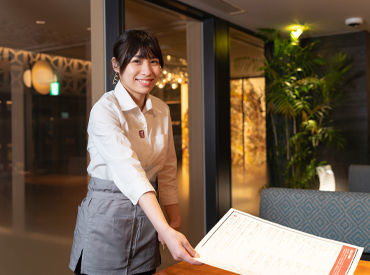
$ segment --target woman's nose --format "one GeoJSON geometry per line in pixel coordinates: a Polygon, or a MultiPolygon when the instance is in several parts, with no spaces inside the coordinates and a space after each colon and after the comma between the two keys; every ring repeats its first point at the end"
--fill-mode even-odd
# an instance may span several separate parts
{"type": "Polygon", "coordinates": [[[149,60],[144,60],[143,64],[142,62],[141,73],[146,75],[148,74],[151,74],[152,72],[152,68],[150,63],[149,60]]]}

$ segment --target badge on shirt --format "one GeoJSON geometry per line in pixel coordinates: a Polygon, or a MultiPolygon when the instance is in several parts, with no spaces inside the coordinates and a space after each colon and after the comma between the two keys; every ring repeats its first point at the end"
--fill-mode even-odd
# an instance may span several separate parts
{"type": "Polygon", "coordinates": [[[145,138],[145,134],[144,130],[139,130],[139,134],[140,138],[145,138]]]}

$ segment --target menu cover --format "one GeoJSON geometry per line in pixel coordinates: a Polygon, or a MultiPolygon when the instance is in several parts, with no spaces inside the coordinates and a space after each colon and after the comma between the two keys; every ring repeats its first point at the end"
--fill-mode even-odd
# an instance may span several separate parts
{"type": "Polygon", "coordinates": [[[262,274],[260,275],[282,274],[287,275],[292,274],[332,275],[353,274],[363,252],[363,248],[341,242],[319,237],[286,227],[231,208],[200,242],[195,249],[200,256],[197,260],[206,264],[237,273],[249,275],[262,274]]]}

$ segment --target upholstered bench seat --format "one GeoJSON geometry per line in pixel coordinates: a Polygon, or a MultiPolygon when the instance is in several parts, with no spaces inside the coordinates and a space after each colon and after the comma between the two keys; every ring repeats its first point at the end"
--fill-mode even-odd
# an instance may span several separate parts
{"type": "Polygon", "coordinates": [[[267,220],[314,235],[364,247],[364,255],[370,253],[370,193],[348,192],[332,192],[313,190],[292,189],[284,188],[265,188],[261,194],[260,217],[267,220]]]}

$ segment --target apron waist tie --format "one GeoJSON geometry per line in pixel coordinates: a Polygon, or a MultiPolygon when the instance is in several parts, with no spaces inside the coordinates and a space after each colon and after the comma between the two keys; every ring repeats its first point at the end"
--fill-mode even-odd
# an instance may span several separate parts
{"type": "Polygon", "coordinates": [[[121,193],[117,193],[107,192],[95,190],[88,190],[86,197],[92,198],[103,199],[116,199],[125,200],[129,200],[125,195],[121,193]]]}
{"type": "MultiPolygon", "coordinates": [[[[115,190],[119,192],[113,192],[110,190],[99,190],[89,189],[87,193],[86,197],[101,199],[111,199],[130,200],[123,193],[117,190],[115,190]]],[[[158,184],[157,177],[154,181],[150,181],[156,192],[158,193],[158,184]]],[[[108,182],[113,184],[111,185],[115,185],[113,181],[103,180],[95,178],[90,179],[93,181],[95,181],[93,180],[108,182]]]]}

